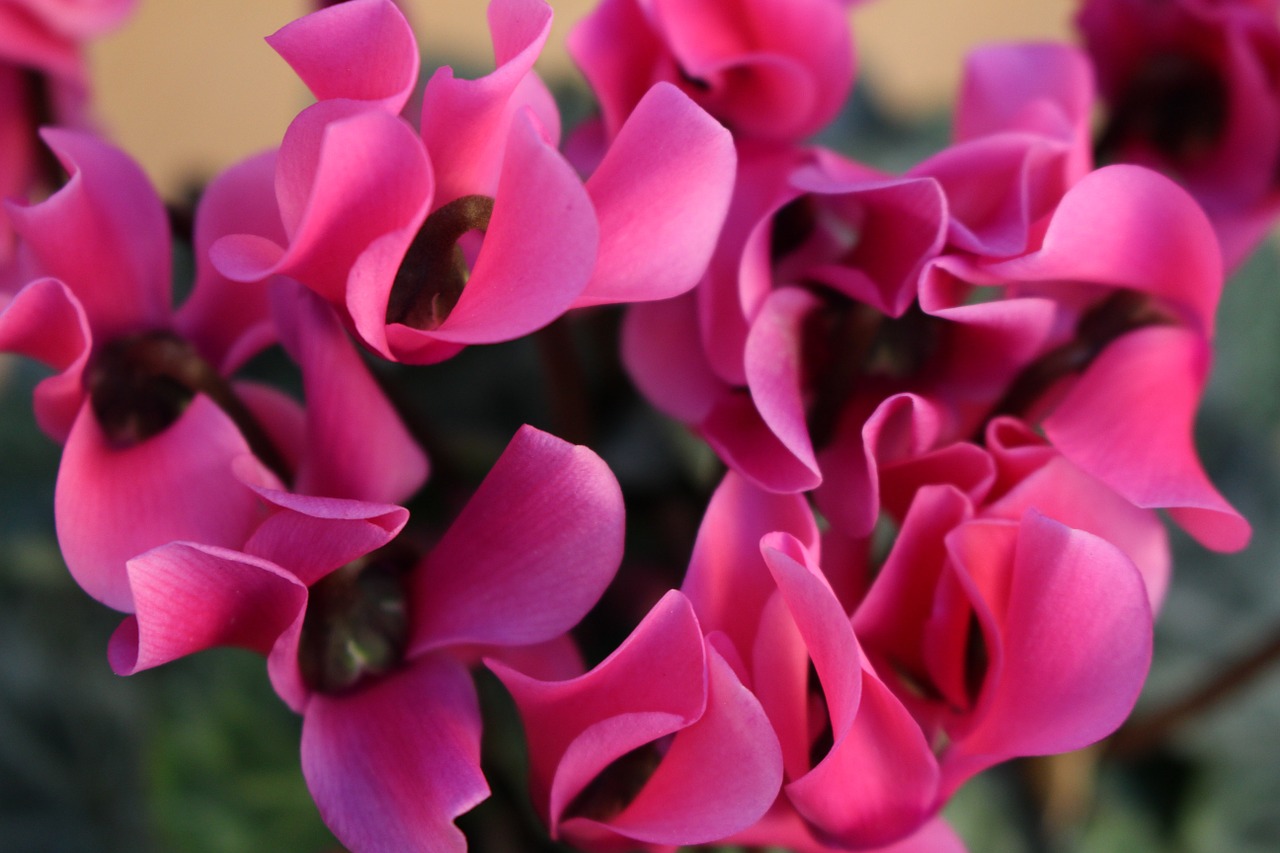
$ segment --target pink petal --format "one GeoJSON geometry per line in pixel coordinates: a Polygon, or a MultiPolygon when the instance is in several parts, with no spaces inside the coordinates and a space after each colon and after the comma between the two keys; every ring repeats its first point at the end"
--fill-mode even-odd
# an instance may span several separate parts
{"type": "Polygon", "coordinates": [[[648,12],[635,0],[603,0],[574,26],[566,40],[569,53],[582,71],[599,102],[608,139],[615,136],[631,111],[655,81],[654,65],[664,48],[649,19],[648,12]]]}
{"type": "Polygon", "coordinates": [[[648,844],[690,845],[710,842],[727,836],[756,822],[775,800],[782,778],[781,756],[776,737],[757,700],[734,675],[729,665],[713,650],[708,650],[707,704],[705,713],[692,725],[677,732],[661,762],[635,799],[618,814],[604,822],[576,816],[560,824],[561,837],[572,839],[582,830],[605,829],[648,844]]]}
{"type": "Polygon", "coordinates": [[[177,313],[175,324],[185,338],[198,344],[201,354],[224,374],[230,374],[256,353],[274,341],[275,331],[271,322],[267,286],[260,282],[241,283],[225,278],[214,269],[209,257],[212,245],[223,236],[245,232],[283,246],[286,240],[275,199],[273,182],[276,166],[276,152],[266,152],[236,164],[210,182],[202,196],[196,213],[195,236],[196,279],[192,293],[177,313]]]}
{"type": "Polygon", "coordinates": [[[285,349],[302,368],[307,410],[307,445],[294,487],[299,493],[394,504],[408,499],[425,481],[428,470],[427,460],[353,346],[332,308],[304,289],[289,282],[280,282],[273,292],[275,311],[285,349]]]}
{"type": "MultiPolygon", "coordinates": [[[[319,102],[300,113],[288,129],[277,160],[276,189],[281,218],[290,241],[287,248],[257,234],[237,234],[219,239],[210,250],[216,270],[234,281],[257,281],[275,273],[289,274],[334,304],[344,304],[349,271],[362,251],[382,235],[403,232],[405,247],[426,215],[433,188],[431,166],[420,141],[405,122],[381,110],[347,100],[319,102]]],[[[385,271],[388,291],[395,268],[385,271]]]]}
{"type": "Polygon", "coordinates": [[[815,470],[816,464],[807,463],[788,447],[763,418],[756,404],[746,391],[734,391],[719,398],[699,428],[702,436],[725,463],[766,490],[787,493],[796,493],[810,490],[821,484],[821,475],[815,470]]]}
{"type": "Polygon", "coordinates": [[[317,694],[306,707],[302,735],[302,770],[322,817],[343,844],[358,851],[402,853],[464,853],[467,842],[452,820],[486,799],[490,791],[479,767],[481,719],[475,690],[465,669],[443,657],[430,656],[412,661],[402,669],[351,692],[333,696],[317,694]]]}
{"type": "Polygon", "coordinates": [[[598,600],[621,561],[623,541],[623,504],[617,482],[602,460],[585,447],[577,447],[527,426],[521,428],[465,508],[416,573],[412,602],[415,631],[410,653],[461,643],[528,645],[549,640],[573,627],[598,600]]]}
{"type": "Polygon", "coordinates": [[[387,544],[398,534],[408,520],[408,511],[399,507],[353,500],[309,497],[254,485],[258,496],[275,509],[254,531],[242,548],[246,553],[268,560],[286,569],[308,586],[330,572],[387,544]]]}
{"type": "Polygon", "coordinates": [[[60,466],[55,494],[55,514],[60,547],[70,572],[88,594],[111,607],[127,611],[134,609],[125,566],[129,559],[155,547],[179,540],[238,549],[262,515],[257,496],[232,473],[232,461],[251,452],[233,423],[207,398],[198,394],[178,420],[161,433],[128,449],[112,448],[100,431],[92,407],[84,406],[69,435],[60,466]]]}
{"type": "Polygon", "coordinates": [[[127,568],[136,614],[126,618],[110,639],[109,657],[113,671],[120,675],[129,675],[217,645],[242,647],[266,655],[280,634],[302,616],[307,600],[306,587],[294,577],[270,562],[231,550],[176,541],[156,548],[128,561],[127,568]]]}
{"type": "Polygon", "coordinates": [[[1152,624],[1146,589],[1132,562],[1110,543],[1083,531],[1073,530],[1031,511],[1018,527],[1004,526],[999,533],[1017,538],[1013,562],[991,561],[982,552],[987,523],[970,524],[947,539],[955,564],[971,575],[999,628],[1003,664],[987,674],[980,720],[943,756],[947,792],[978,770],[1011,756],[1049,754],[1081,748],[1111,733],[1129,715],[1146,675],[1151,656],[1152,624]]]}
{"type": "Polygon", "coordinates": [[[1043,424],[1046,436],[1069,459],[1140,507],[1169,509],[1174,520],[1205,545],[1218,551],[1236,551],[1247,545],[1251,532],[1248,522],[1217,492],[1202,469],[1193,444],[1193,421],[1209,365],[1209,344],[1195,333],[1179,328],[1163,326],[1140,329],[1116,340],[1099,355],[1043,424]]]}
{"type": "Polygon", "coordinates": [[[651,403],[665,413],[688,424],[695,424],[707,417],[714,401],[729,389],[712,371],[700,344],[696,296],[690,293],[669,300],[636,304],[628,309],[622,325],[621,338],[622,359],[633,382],[651,403]]]}
{"type": "Polygon", "coordinates": [[[126,155],[89,134],[48,127],[41,134],[70,174],[68,182],[46,200],[30,207],[11,206],[8,211],[14,227],[33,254],[41,272],[64,282],[77,295],[97,339],[104,341],[129,333],[167,326],[170,307],[170,236],[165,210],[140,167],[126,155]]]}
{"type": "Polygon", "coordinates": [[[553,9],[541,0],[496,0],[489,5],[488,18],[495,48],[495,71],[477,80],[456,79],[448,67],[439,69],[428,82],[424,94],[421,133],[438,175],[437,204],[445,204],[460,196],[473,193],[492,195],[504,165],[504,150],[509,144],[509,133],[523,107],[532,107],[536,124],[552,148],[558,143],[559,119],[553,100],[532,69],[550,31],[553,9]]]}
{"type": "Polygon", "coordinates": [[[486,662],[511,693],[520,712],[529,741],[531,787],[536,809],[548,817],[554,834],[566,808],[583,788],[613,761],[632,750],[696,722],[706,710],[707,692],[706,650],[699,625],[687,598],[672,590],[657,603],[616,651],[585,675],[568,681],[547,682],[536,680],[495,661],[486,662]]]}
{"type": "Polygon", "coordinates": [[[989,272],[1013,281],[1084,282],[1123,287],[1162,297],[1183,313],[1183,320],[1205,336],[1210,335],[1223,277],[1221,254],[1211,227],[1200,206],[1182,189],[1167,178],[1141,167],[1118,165],[1096,170],[1080,181],[1061,200],[1038,252],[989,267],[989,272]]]}
{"type": "Polygon", "coordinates": [[[290,65],[318,100],[344,98],[371,102],[393,114],[398,114],[406,104],[417,82],[420,59],[418,47],[408,22],[392,0],[349,0],[306,16],[287,25],[268,38],[268,42],[290,65]]]}
{"type": "Polygon", "coordinates": [[[562,156],[539,135],[528,112],[514,120],[503,163],[491,221],[470,277],[457,304],[442,324],[427,335],[441,341],[471,344],[511,340],[537,330],[563,314],[581,294],[594,268],[600,233],[592,204],[577,174],[562,156]]]}
{"type": "Polygon", "coordinates": [[[670,84],[658,84],[640,101],[585,186],[599,216],[601,244],[595,271],[577,306],[655,300],[678,295],[693,287],[706,268],[726,214],[735,175],[736,158],[730,133],[670,84]]]}
{"type": "Polygon", "coordinates": [[[751,649],[757,625],[764,607],[777,588],[760,553],[761,538],[774,531],[786,532],[809,548],[817,548],[818,530],[809,506],[802,495],[772,494],[761,490],[739,475],[729,471],[711,498],[698,533],[689,567],[681,589],[690,599],[706,632],[723,631],[741,653],[751,649]]]}
{"type": "Polygon", "coordinates": [[[59,441],[65,440],[86,398],[82,385],[82,373],[89,356],[92,340],[87,318],[78,301],[65,285],[55,279],[41,279],[25,287],[0,307],[0,352],[18,353],[37,359],[59,372],[39,382],[34,393],[36,418],[42,429],[59,441]]]}

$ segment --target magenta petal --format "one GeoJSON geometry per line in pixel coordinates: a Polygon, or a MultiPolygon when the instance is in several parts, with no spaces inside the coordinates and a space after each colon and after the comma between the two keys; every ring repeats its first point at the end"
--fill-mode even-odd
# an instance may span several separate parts
{"type": "Polygon", "coordinates": [[[307,600],[306,586],[276,565],[236,551],[176,541],[131,559],[126,566],[136,611],[113,633],[109,650],[110,665],[117,674],[129,675],[214,646],[239,646],[266,655],[280,634],[302,616],[307,600]]]}
{"type": "Polygon", "coordinates": [[[1043,425],[1047,436],[1063,455],[1140,507],[1169,509],[1172,517],[1205,546],[1225,552],[1245,547],[1252,531],[1247,521],[1216,491],[1201,467],[1193,443],[1193,421],[1209,365],[1210,349],[1206,340],[1185,329],[1163,326],[1140,329],[1115,341],[1098,356],[1043,425]]]}
{"type": "Polygon", "coordinates": [[[519,709],[529,741],[531,788],[536,808],[547,817],[554,834],[566,808],[583,788],[613,761],[632,750],[695,722],[705,712],[707,696],[706,650],[700,627],[687,598],[672,590],[655,605],[620,647],[591,671],[573,680],[550,682],[536,680],[493,660],[486,662],[511,693],[519,709]]]}
{"type": "Polygon", "coordinates": [[[469,280],[448,318],[429,335],[440,340],[459,343],[489,343],[514,339],[541,328],[564,313],[580,295],[594,267],[599,240],[599,228],[591,201],[575,171],[538,133],[528,112],[514,121],[509,138],[491,221],[469,280]]]}
{"type": "Polygon", "coordinates": [[[268,38],[268,42],[290,65],[318,100],[345,98],[372,102],[393,114],[398,114],[406,104],[418,78],[419,50],[408,22],[392,0],[349,0],[306,16],[287,25],[268,38]]]}
{"type": "Polygon", "coordinates": [[[223,236],[246,232],[282,246],[286,240],[274,194],[275,152],[266,152],[234,165],[210,182],[202,196],[196,213],[195,238],[196,279],[192,293],[178,311],[175,324],[183,336],[198,344],[202,355],[224,374],[229,374],[275,339],[275,331],[271,322],[267,287],[261,282],[239,283],[225,278],[213,268],[209,255],[212,244],[223,236]]]}
{"type": "Polygon", "coordinates": [[[910,833],[924,821],[935,801],[940,772],[923,732],[905,708],[875,676],[865,670],[849,619],[816,565],[795,541],[776,533],[765,538],[761,549],[803,637],[821,683],[832,727],[833,746],[810,772],[788,784],[785,790],[794,807],[826,835],[856,848],[892,842],[910,833]]]}
{"type": "Polygon", "coordinates": [[[573,627],[596,602],[612,578],[621,559],[624,533],[622,496],[616,481],[605,463],[591,451],[526,426],[519,431],[464,509],[416,573],[412,604],[415,633],[411,653],[453,644],[526,645],[549,640],[573,627]]]}
{"type": "Polygon", "coordinates": [[[1145,678],[1151,655],[1152,619],[1144,583],[1130,560],[1113,545],[1091,534],[1068,528],[1031,510],[1016,529],[1008,526],[1006,535],[1017,535],[1013,562],[989,559],[984,540],[992,523],[968,524],[947,539],[955,564],[971,576],[999,630],[1002,659],[987,676],[978,724],[961,736],[943,758],[948,792],[976,771],[1011,756],[1055,753],[1081,748],[1111,733],[1130,712],[1145,678]]]}
{"type": "Polygon", "coordinates": [[[733,391],[718,399],[699,428],[701,435],[728,465],[766,490],[785,493],[796,493],[815,489],[822,481],[816,466],[801,459],[784,443],[763,418],[754,401],[745,391],[733,391]]]}
{"type": "Polygon", "coordinates": [[[9,207],[14,228],[34,254],[41,272],[61,280],[76,294],[99,341],[127,333],[167,326],[170,307],[170,250],[168,222],[163,206],[140,167],[126,155],[90,134],[48,127],[41,133],[71,176],[66,184],[44,201],[29,207],[9,207]]]}
{"type": "Polygon", "coordinates": [[[726,214],[736,171],[736,159],[731,134],[671,84],[660,84],[652,88],[636,107],[585,186],[599,216],[601,244],[594,275],[577,304],[586,305],[655,300],[674,296],[692,288],[706,269],[726,214]]]}
{"type": "Polygon", "coordinates": [[[673,299],[631,306],[625,315],[621,333],[622,359],[632,380],[647,399],[663,412],[688,424],[696,424],[707,416],[717,397],[728,391],[728,387],[713,373],[700,343],[696,296],[690,293],[673,299]]]}
{"type": "Polygon", "coordinates": [[[706,712],[692,725],[677,732],[661,762],[633,802],[606,822],[574,817],[561,823],[561,835],[571,839],[581,828],[605,828],[646,843],[681,845],[709,843],[743,829],[757,821],[775,800],[782,780],[782,761],[777,739],[757,699],[744,687],[721,656],[709,648],[707,655],[708,679],[706,712]]]}
{"type": "Polygon", "coordinates": [[[302,734],[302,770],[322,817],[343,844],[362,853],[464,853],[467,841],[452,821],[484,800],[490,792],[479,765],[481,720],[476,693],[465,668],[439,655],[412,660],[402,669],[342,696],[315,695],[306,708],[302,734]]]}
{"type": "Polygon", "coordinates": [[[91,332],[83,310],[75,297],[65,285],[55,279],[41,279],[25,287],[0,307],[0,352],[17,353],[39,360],[59,372],[40,382],[35,391],[34,402],[36,418],[42,429],[57,440],[65,440],[85,400],[81,376],[92,346],[91,332]]]}
{"type": "Polygon", "coordinates": [[[1124,287],[1161,297],[1184,314],[1182,319],[1206,337],[1212,333],[1214,315],[1222,284],[1223,272],[1220,248],[1203,210],[1181,187],[1161,175],[1138,166],[1115,165],[1088,174],[1063,197],[1049,225],[1039,252],[988,267],[992,273],[1012,281],[1074,281],[1124,287]]]}
{"type": "Polygon", "coordinates": [[[383,546],[396,536],[408,520],[408,511],[400,507],[349,500],[309,497],[256,486],[255,490],[263,500],[275,506],[276,510],[257,527],[243,548],[245,552],[271,561],[285,568],[307,585],[313,584],[327,573],[383,546]]]}
{"type": "Polygon", "coordinates": [[[424,93],[421,134],[438,174],[437,204],[443,204],[469,192],[492,195],[503,161],[510,126],[522,107],[532,105],[552,147],[558,142],[558,113],[532,68],[551,30],[552,8],[541,0],[496,0],[489,5],[488,17],[495,48],[496,71],[476,80],[455,79],[450,68],[439,69],[428,82],[424,93]]]}
{"type": "Polygon", "coordinates": [[[232,461],[243,455],[256,465],[242,436],[225,414],[203,395],[198,395],[180,418],[165,431],[128,449],[116,449],[107,444],[91,407],[86,405],[72,428],[61,460],[55,494],[55,513],[59,543],[70,572],[89,595],[114,608],[127,611],[134,609],[125,569],[125,561],[157,546],[180,540],[238,549],[262,514],[257,496],[232,473],[232,461]]]}
{"type": "Polygon", "coordinates": [[[821,477],[813,448],[806,419],[803,352],[804,323],[821,305],[813,293],[792,287],[782,287],[770,294],[752,325],[748,336],[744,358],[748,384],[752,398],[763,420],[789,453],[817,479],[821,477]]]}
{"type": "Polygon", "coordinates": [[[765,535],[775,531],[787,532],[809,548],[817,548],[819,530],[804,496],[767,493],[733,472],[729,472],[711,497],[698,533],[689,567],[681,590],[690,598],[705,632],[724,631],[742,654],[749,650],[763,609],[776,587],[760,554],[760,541],[765,535]]]}
{"type": "Polygon", "coordinates": [[[427,476],[427,460],[353,346],[332,308],[308,291],[289,282],[279,282],[272,294],[283,344],[302,369],[307,409],[307,448],[293,488],[301,493],[384,503],[403,502],[420,488],[427,476]]]}

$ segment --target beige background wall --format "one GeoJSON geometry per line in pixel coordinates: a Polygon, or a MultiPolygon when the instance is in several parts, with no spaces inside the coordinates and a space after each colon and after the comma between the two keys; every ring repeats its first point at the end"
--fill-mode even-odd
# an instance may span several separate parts
{"type": "MultiPolygon", "coordinates": [[[[199,181],[238,158],[278,143],[292,116],[308,102],[305,91],[262,38],[311,8],[305,0],[140,0],[138,14],[123,29],[93,47],[92,56],[101,120],[110,134],[141,162],[166,195],[176,196],[184,182],[199,181]]],[[[860,54],[860,74],[875,81],[894,109],[907,114],[945,108],[954,88],[961,58],[972,45],[991,40],[1069,38],[1073,0],[871,0],[851,16],[860,54]]],[[[427,63],[437,64],[467,54],[488,68],[490,54],[484,3],[477,0],[401,0],[413,22],[427,63]]],[[[595,4],[589,0],[552,0],[557,17],[549,48],[539,66],[548,79],[574,73],[562,46],[569,27],[595,4]]]]}

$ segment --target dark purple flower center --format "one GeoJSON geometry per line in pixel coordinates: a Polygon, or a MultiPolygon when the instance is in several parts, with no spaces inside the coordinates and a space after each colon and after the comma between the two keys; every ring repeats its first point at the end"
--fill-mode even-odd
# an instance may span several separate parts
{"type": "Polygon", "coordinates": [[[1227,126],[1228,92],[1222,77],[1211,63],[1185,54],[1164,53],[1151,57],[1132,78],[1113,103],[1110,120],[1098,143],[1098,159],[1104,162],[1123,154],[1124,146],[1135,140],[1141,140],[1163,156],[1174,171],[1191,167],[1212,154],[1227,126]]]}
{"type": "Polygon", "coordinates": [[[401,550],[388,548],[336,570],[311,587],[299,648],[299,664],[305,683],[316,692],[335,694],[351,690],[369,678],[387,674],[400,666],[407,650],[410,626],[406,580],[412,561],[401,550]]]}
{"type": "Polygon", "coordinates": [[[230,417],[258,458],[284,480],[289,480],[288,466],[265,430],[237,395],[228,380],[203,358],[191,344],[170,331],[156,330],[123,337],[99,347],[93,354],[83,376],[83,383],[100,428],[109,443],[120,449],[129,448],[160,434],[175,423],[198,393],[206,395],[230,417]]]}
{"type": "Polygon", "coordinates": [[[447,318],[459,299],[470,275],[470,267],[459,241],[470,232],[485,232],[489,226],[494,206],[493,198],[479,195],[467,195],[448,203],[429,215],[408,249],[396,275],[390,294],[386,315],[386,323],[398,323],[421,329],[436,328],[447,318]]]}

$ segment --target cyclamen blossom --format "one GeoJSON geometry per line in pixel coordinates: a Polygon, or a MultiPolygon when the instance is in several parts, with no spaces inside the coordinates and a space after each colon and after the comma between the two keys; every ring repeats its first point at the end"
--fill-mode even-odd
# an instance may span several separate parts
{"type": "Polygon", "coordinates": [[[283,273],[302,282],[338,307],[365,344],[387,358],[414,363],[437,363],[470,344],[511,340],[540,328],[575,306],[664,298],[691,288],[704,268],[727,205],[734,158],[728,133],[670,85],[653,88],[584,184],[558,150],[559,120],[552,99],[531,68],[549,32],[552,10],[540,0],[495,0],[489,8],[497,70],[477,81],[456,79],[448,67],[436,72],[426,86],[419,133],[398,117],[416,77],[416,43],[390,0],[354,0],[291,23],[270,40],[321,100],[292,122],[280,151],[275,193],[286,235],[283,241],[232,235],[214,246],[214,263],[229,277],[243,282],[283,273]],[[350,60],[339,67],[329,63],[335,49],[350,60]]]}
{"type": "Polygon", "coordinates": [[[617,569],[622,547],[622,503],[618,487],[604,463],[591,452],[527,427],[518,433],[478,490],[438,543],[419,559],[379,548],[397,534],[408,513],[397,507],[293,496],[260,486],[257,492],[275,508],[240,551],[187,542],[171,543],[129,561],[129,575],[139,606],[112,637],[111,663],[118,672],[129,674],[216,645],[242,645],[266,656],[273,684],[283,700],[303,716],[302,769],[323,818],[342,842],[357,851],[464,851],[467,842],[452,820],[489,796],[480,766],[481,709],[466,667],[483,654],[553,674],[575,664],[565,635],[595,603],[617,569]]]}
{"type": "MultiPolygon", "coordinates": [[[[170,236],[163,208],[136,163],[91,135],[47,129],[46,138],[72,174],[68,184],[43,203],[8,211],[22,240],[22,266],[35,281],[6,298],[0,318],[0,348],[41,359],[60,372],[36,387],[36,414],[44,430],[65,443],[54,501],[59,541],[72,576],[90,595],[117,609],[132,610],[125,561],[144,551],[177,539],[238,548],[261,518],[262,508],[249,483],[290,481],[294,488],[334,496],[386,501],[407,498],[426,476],[426,462],[325,307],[289,296],[294,284],[281,281],[274,287],[282,331],[272,323],[271,287],[235,285],[199,259],[193,295],[175,312],[170,306],[170,236]],[[295,401],[262,386],[231,383],[226,377],[279,335],[302,364],[309,405],[305,416],[295,401]],[[370,482],[388,469],[396,475],[385,483],[370,482]]],[[[252,202],[273,164],[269,157],[249,161],[212,182],[196,218],[197,259],[228,225],[271,227],[252,202]]]]}
{"type": "Polygon", "coordinates": [[[701,2],[697,0],[604,0],[572,32],[568,46],[600,102],[606,138],[613,139],[649,88],[660,81],[677,85],[739,137],[793,143],[817,132],[834,118],[848,96],[854,77],[853,47],[845,4],[836,0],[750,0],[733,4],[701,2]]]}
{"type": "Polygon", "coordinates": [[[1161,170],[1183,184],[1206,209],[1220,239],[1227,268],[1235,269],[1266,233],[1280,211],[1277,165],[1280,161],[1280,7],[1272,0],[1186,0],[1157,4],[1128,0],[1092,0],[1083,4],[1077,20],[1097,72],[1100,88],[1108,106],[1107,122],[1098,145],[1104,160],[1143,164],[1161,170]]]}

